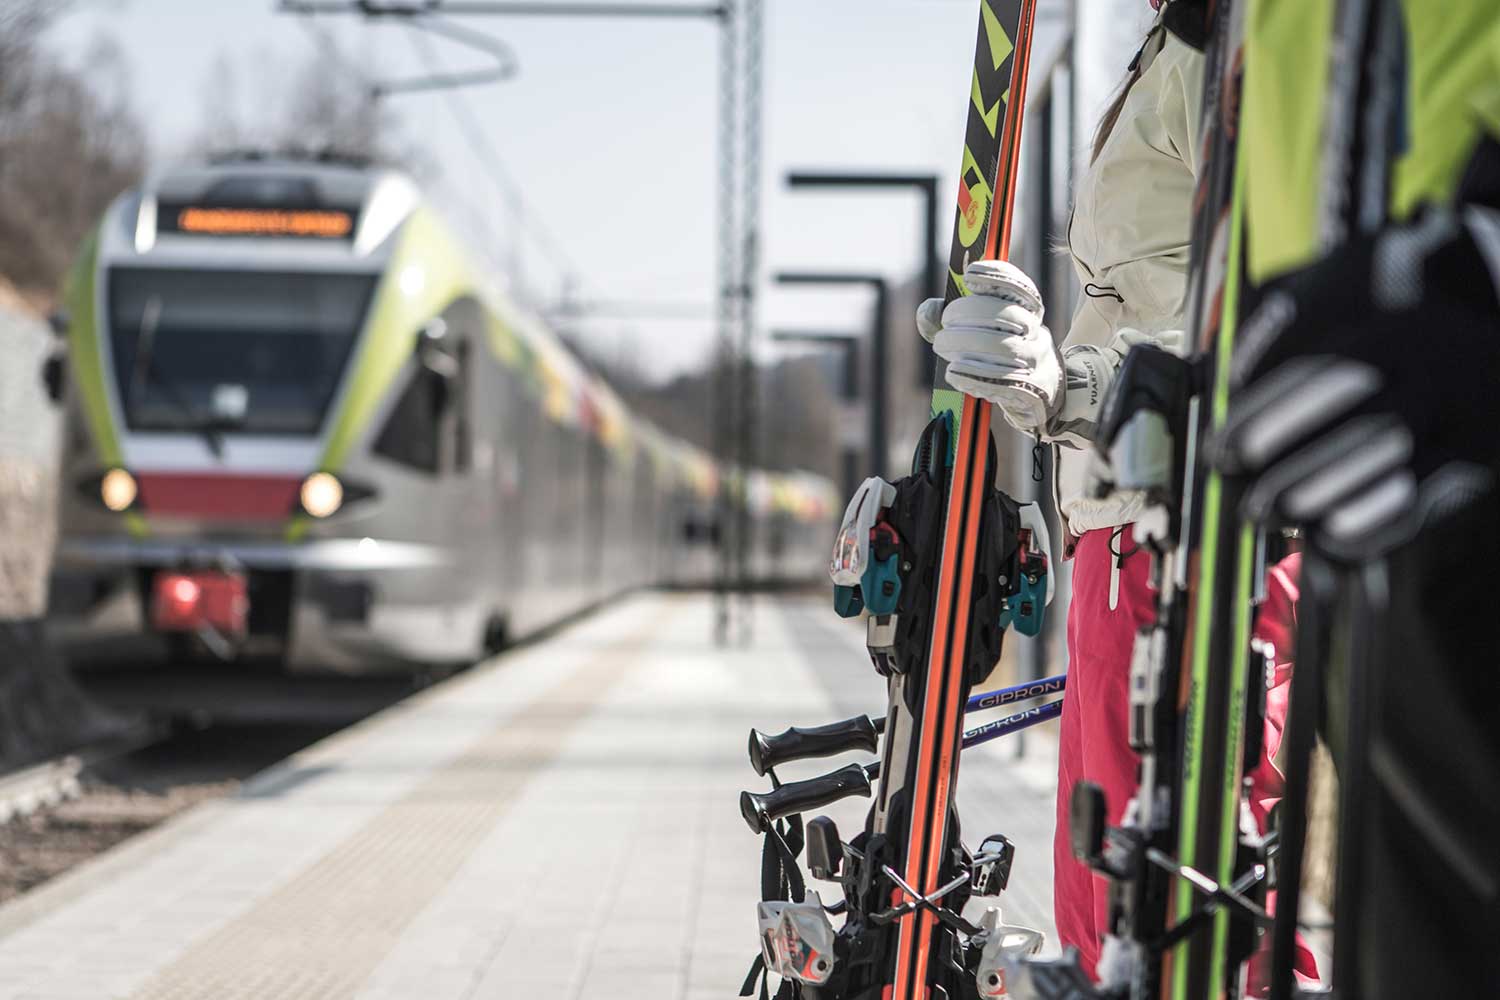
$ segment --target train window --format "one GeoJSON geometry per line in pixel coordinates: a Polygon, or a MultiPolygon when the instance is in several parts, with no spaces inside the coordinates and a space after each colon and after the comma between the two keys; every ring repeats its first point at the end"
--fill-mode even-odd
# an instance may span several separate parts
{"type": "Polygon", "coordinates": [[[384,457],[433,474],[442,472],[465,473],[472,467],[473,441],[470,387],[471,340],[456,330],[447,315],[431,322],[418,339],[413,373],[375,442],[374,451],[384,457]]]}
{"type": "Polygon", "coordinates": [[[317,432],[340,383],[367,310],[376,279],[373,275],[351,274],[113,268],[108,275],[108,315],[116,381],[127,426],[138,430],[193,431],[209,427],[219,432],[304,435],[317,432]]]}
{"type": "Polygon", "coordinates": [[[454,473],[466,473],[472,466],[473,448],[472,414],[473,404],[469,388],[472,382],[471,361],[471,343],[466,337],[457,346],[458,373],[451,381],[452,398],[450,402],[453,422],[453,447],[452,466],[454,473]]]}
{"type": "Polygon", "coordinates": [[[441,418],[447,389],[441,376],[420,366],[416,366],[411,379],[389,415],[374,444],[375,453],[398,463],[435,474],[439,471],[441,418]]]}
{"type": "Polygon", "coordinates": [[[467,473],[473,465],[476,400],[474,396],[475,374],[473,367],[476,351],[484,351],[482,336],[488,322],[483,307],[473,297],[463,297],[450,304],[439,320],[443,333],[435,346],[445,356],[440,367],[447,373],[446,392],[439,436],[442,470],[461,475],[467,473]]]}

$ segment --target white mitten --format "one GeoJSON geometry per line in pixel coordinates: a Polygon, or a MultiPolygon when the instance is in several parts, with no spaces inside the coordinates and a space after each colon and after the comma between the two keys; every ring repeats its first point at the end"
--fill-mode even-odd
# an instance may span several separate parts
{"type": "Polygon", "coordinates": [[[924,301],[916,313],[919,332],[948,364],[946,380],[954,389],[993,402],[1012,426],[1029,434],[1044,432],[1062,405],[1064,390],[1063,365],[1049,331],[1043,324],[1043,306],[1037,287],[1023,271],[1007,261],[974,261],[965,269],[964,282],[970,293],[943,307],[941,298],[924,301]]]}

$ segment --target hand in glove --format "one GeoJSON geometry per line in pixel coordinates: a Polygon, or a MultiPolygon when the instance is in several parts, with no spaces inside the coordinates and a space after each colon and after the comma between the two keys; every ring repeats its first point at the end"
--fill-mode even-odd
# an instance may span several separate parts
{"type": "Polygon", "coordinates": [[[1099,412],[1122,356],[1114,350],[1079,344],[1061,355],[1043,322],[1043,307],[1036,287],[1024,271],[1005,261],[977,261],[967,266],[964,280],[970,294],[945,305],[938,297],[923,302],[917,312],[918,331],[948,363],[947,379],[952,388],[994,403],[1014,428],[1074,447],[1085,448],[1092,439],[1099,412]]]}
{"type": "Polygon", "coordinates": [[[1373,240],[1360,240],[1274,285],[1239,332],[1232,368],[1234,393],[1224,428],[1214,443],[1213,458],[1223,472],[1248,479],[1243,511],[1251,520],[1308,527],[1315,542],[1335,557],[1374,557],[1412,537],[1426,511],[1450,498],[1488,488],[1500,457],[1495,386],[1500,385],[1500,304],[1482,246],[1500,247],[1500,219],[1472,208],[1463,220],[1449,213],[1431,212],[1415,224],[1390,227],[1373,240]]]}
{"type": "Polygon", "coordinates": [[[1062,364],[1050,333],[1043,324],[1043,307],[1037,287],[1021,269],[1007,262],[988,260],[969,263],[963,278],[970,293],[944,306],[941,298],[923,301],[917,312],[918,330],[948,364],[946,380],[954,389],[993,402],[1014,427],[1028,433],[1041,433],[1061,405],[1064,390],[1062,364]]]}

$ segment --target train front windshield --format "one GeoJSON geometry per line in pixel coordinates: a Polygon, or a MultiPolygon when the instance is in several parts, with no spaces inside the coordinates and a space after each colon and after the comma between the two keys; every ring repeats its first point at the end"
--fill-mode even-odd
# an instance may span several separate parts
{"type": "Polygon", "coordinates": [[[375,275],[142,269],[112,268],[108,280],[108,304],[114,373],[127,426],[135,430],[192,431],[208,428],[228,432],[298,435],[317,433],[349,360],[376,282],[375,275]]]}

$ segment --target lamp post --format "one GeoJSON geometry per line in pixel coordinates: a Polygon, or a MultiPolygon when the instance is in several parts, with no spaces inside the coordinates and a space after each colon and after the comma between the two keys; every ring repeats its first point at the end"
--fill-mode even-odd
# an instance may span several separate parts
{"type": "Polygon", "coordinates": [[[837,438],[839,444],[841,481],[846,496],[852,496],[860,481],[860,465],[861,449],[856,439],[851,438],[848,416],[854,413],[859,395],[859,334],[793,330],[778,330],[770,333],[770,339],[776,342],[827,345],[840,348],[843,354],[842,376],[839,387],[841,418],[837,438]]]}
{"type": "MultiPolygon", "coordinates": [[[[895,189],[914,189],[923,199],[924,224],[917,258],[923,263],[922,297],[944,294],[944,285],[938,248],[938,176],[929,174],[821,172],[823,171],[790,171],[785,178],[790,188],[820,188],[844,190],[895,189]]],[[[935,356],[919,340],[919,380],[923,387],[931,386],[935,377],[935,356]]]]}
{"type": "Polygon", "coordinates": [[[888,361],[887,339],[888,287],[886,279],[879,275],[850,273],[783,272],[776,275],[776,283],[785,285],[860,286],[874,289],[875,299],[870,337],[870,373],[867,393],[869,438],[868,445],[873,474],[883,475],[888,458],[886,411],[888,361]]]}

